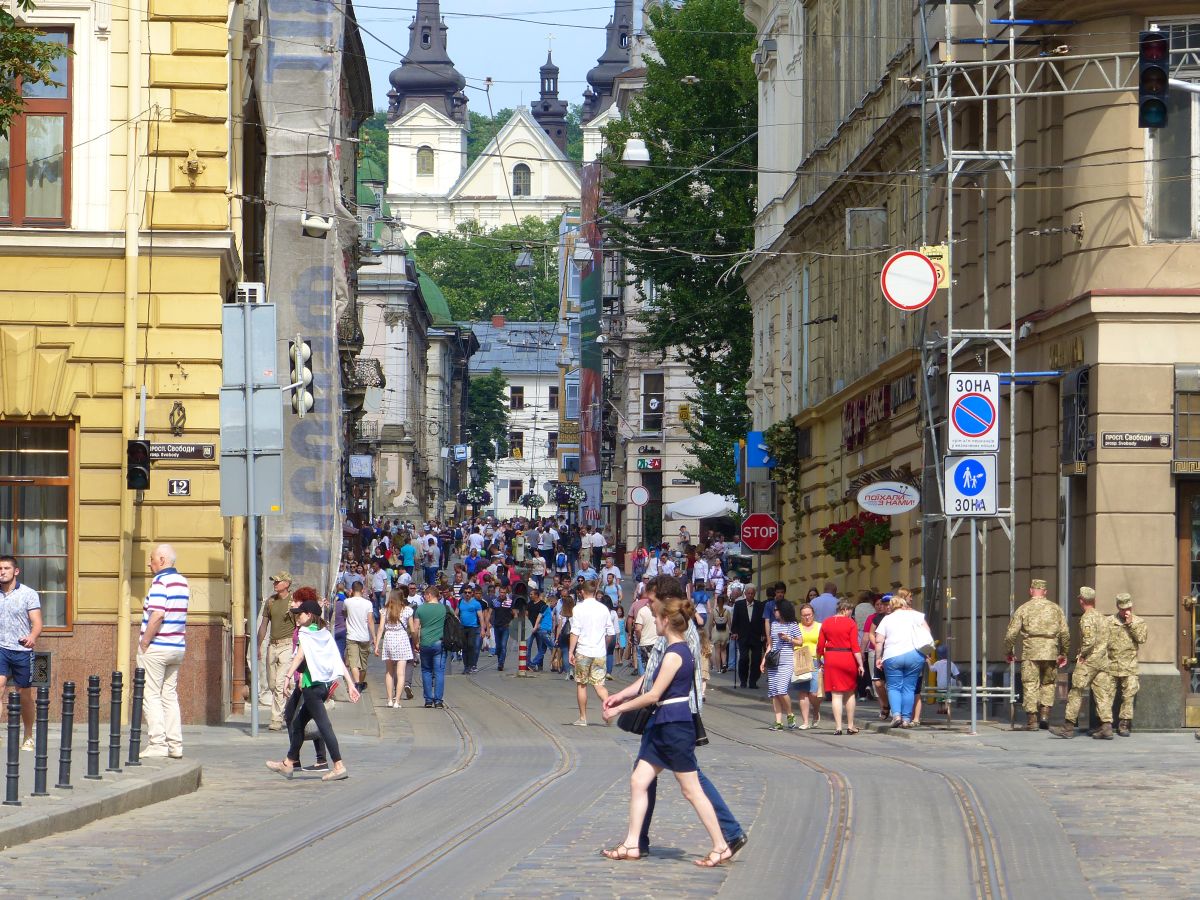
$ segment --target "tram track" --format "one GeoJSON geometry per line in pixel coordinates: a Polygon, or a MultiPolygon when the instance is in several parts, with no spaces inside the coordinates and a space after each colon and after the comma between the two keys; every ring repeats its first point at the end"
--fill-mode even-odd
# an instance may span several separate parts
{"type": "MultiPolygon", "coordinates": [[[[513,813],[539,792],[577,768],[578,756],[570,746],[534,717],[506,698],[472,679],[474,687],[510,709],[533,725],[551,743],[556,755],[555,764],[549,771],[528,783],[505,801],[474,817],[469,824],[439,841],[436,847],[368,886],[355,888],[354,897],[374,898],[388,895],[451,854],[458,848],[513,813]]],[[[444,711],[453,723],[458,735],[458,750],[453,764],[435,776],[425,780],[400,794],[356,811],[325,827],[311,830],[271,855],[226,875],[220,880],[203,885],[201,889],[186,895],[196,899],[213,897],[245,885],[249,880],[293,859],[314,845],[347,832],[436,786],[467,771],[480,757],[480,748],[461,713],[448,706],[444,711]]]]}
{"type": "MultiPolygon", "coordinates": [[[[976,891],[975,896],[989,900],[1003,900],[1009,896],[1004,880],[1000,855],[991,823],[974,789],[959,776],[940,771],[901,757],[853,746],[848,741],[835,741],[809,731],[803,732],[803,737],[835,750],[889,760],[941,780],[948,788],[955,801],[967,841],[972,884],[976,891]]],[[[830,791],[830,812],[819,858],[824,859],[826,850],[830,854],[824,866],[824,878],[815,880],[807,896],[812,897],[817,883],[821,886],[819,897],[836,898],[841,890],[851,833],[853,791],[842,774],[807,757],[732,734],[705,721],[708,731],[734,743],[795,761],[823,775],[828,780],[830,791]]],[[[731,706],[710,701],[709,705],[726,713],[754,721],[759,719],[731,706]]]]}

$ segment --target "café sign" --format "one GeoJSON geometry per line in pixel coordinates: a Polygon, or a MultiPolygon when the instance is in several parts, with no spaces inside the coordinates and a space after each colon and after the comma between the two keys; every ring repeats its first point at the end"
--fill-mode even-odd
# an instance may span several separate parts
{"type": "Polygon", "coordinates": [[[846,449],[854,450],[865,444],[868,432],[877,425],[888,420],[900,409],[916,399],[915,375],[909,374],[874,388],[845,404],[843,408],[843,444],[846,449]]]}
{"type": "Polygon", "coordinates": [[[918,507],[920,503],[920,492],[911,485],[901,482],[885,481],[870,484],[864,487],[858,492],[857,499],[858,505],[867,512],[888,516],[906,513],[918,507]]]}

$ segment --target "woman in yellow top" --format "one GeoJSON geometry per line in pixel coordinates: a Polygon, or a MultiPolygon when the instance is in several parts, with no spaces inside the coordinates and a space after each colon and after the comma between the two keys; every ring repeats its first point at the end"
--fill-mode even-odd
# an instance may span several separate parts
{"type": "Polygon", "coordinates": [[[798,690],[802,721],[799,727],[803,731],[818,724],[820,720],[820,705],[823,696],[820,687],[819,662],[817,658],[817,648],[821,625],[815,619],[814,609],[806,602],[799,610],[799,629],[802,639],[802,646],[806,647],[813,662],[813,669],[809,676],[800,678],[793,682],[793,687],[798,690]]]}

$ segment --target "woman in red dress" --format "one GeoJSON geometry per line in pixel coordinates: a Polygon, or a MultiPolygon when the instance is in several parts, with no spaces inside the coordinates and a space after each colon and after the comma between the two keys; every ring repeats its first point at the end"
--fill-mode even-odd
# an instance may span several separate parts
{"type": "Polygon", "coordinates": [[[845,707],[848,734],[855,734],[859,732],[854,723],[858,679],[863,674],[863,663],[856,622],[853,616],[854,602],[846,597],[838,602],[836,614],[822,622],[818,643],[817,654],[823,661],[824,687],[831,692],[836,735],[842,735],[842,714],[845,707]]]}

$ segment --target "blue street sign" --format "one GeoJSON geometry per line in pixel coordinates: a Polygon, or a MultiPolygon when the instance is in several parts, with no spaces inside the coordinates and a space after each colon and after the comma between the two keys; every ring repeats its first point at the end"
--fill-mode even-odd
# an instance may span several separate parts
{"type": "Polygon", "coordinates": [[[954,472],[954,481],[959,493],[968,497],[975,497],[984,490],[987,484],[987,475],[983,466],[978,460],[971,458],[966,458],[956,466],[954,472]]]}
{"type": "Polygon", "coordinates": [[[747,433],[746,440],[746,468],[775,468],[776,462],[770,455],[765,439],[764,432],[760,431],[752,431],[747,433]]]}
{"type": "Polygon", "coordinates": [[[983,437],[994,427],[996,419],[996,408],[987,396],[977,393],[965,394],[957,400],[952,411],[954,426],[963,436],[974,438],[983,437]]]}

